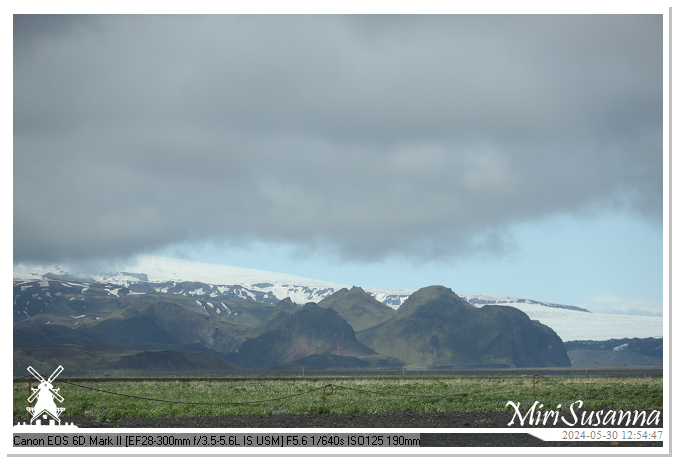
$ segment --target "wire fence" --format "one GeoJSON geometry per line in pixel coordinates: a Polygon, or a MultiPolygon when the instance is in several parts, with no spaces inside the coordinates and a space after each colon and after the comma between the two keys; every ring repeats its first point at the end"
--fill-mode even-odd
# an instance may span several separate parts
{"type": "Polygon", "coordinates": [[[104,393],[122,396],[142,400],[179,404],[198,405],[213,405],[211,406],[224,405],[255,404],[269,402],[296,397],[306,395],[323,389],[325,386],[318,387],[311,390],[296,394],[274,398],[244,402],[219,402],[215,403],[207,402],[187,402],[143,397],[115,392],[107,391],[73,383],[68,381],[60,380],[59,382],[74,386],[104,393]]]}
{"type": "MultiPolygon", "coordinates": [[[[409,398],[442,398],[467,397],[477,395],[487,395],[493,392],[497,393],[531,381],[531,377],[522,377],[512,382],[504,382],[496,386],[485,388],[447,394],[426,394],[398,393],[358,388],[339,384],[326,384],[300,393],[263,399],[258,399],[250,401],[232,402],[196,402],[180,401],[134,395],[97,388],[57,378],[54,383],[60,383],[105,394],[115,395],[145,401],[192,405],[220,406],[225,405],[242,405],[273,402],[308,395],[330,387],[357,393],[381,396],[409,398]]],[[[626,395],[602,395],[598,393],[593,394],[587,390],[573,387],[562,379],[545,377],[535,379],[537,374],[532,377],[532,384],[534,396],[534,400],[537,400],[537,384],[542,383],[538,389],[550,391],[548,386],[556,385],[573,392],[581,399],[586,399],[594,397],[599,399],[630,400],[645,398],[662,398],[662,392],[657,393],[626,395]]],[[[35,380],[36,385],[41,381],[30,375],[25,375],[14,380],[18,381],[25,379],[35,380]]],[[[552,398],[541,395],[540,401],[554,401],[561,400],[561,398],[552,398]]],[[[498,395],[499,399],[506,398],[498,395]]]]}

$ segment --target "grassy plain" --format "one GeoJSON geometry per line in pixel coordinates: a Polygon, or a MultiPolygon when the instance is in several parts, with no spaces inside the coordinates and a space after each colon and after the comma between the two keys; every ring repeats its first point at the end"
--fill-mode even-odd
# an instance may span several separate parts
{"type": "MultiPolygon", "coordinates": [[[[567,409],[572,403],[582,399],[584,408],[612,408],[618,410],[663,409],[663,378],[655,376],[622,377],[556,376],[542,376],[534,389],[533,376],[461,377],[443,378],[332,378],[328,377],[300,378],[219,378],[207,379],[183,378],[71,379],[57,380],[54,385],[65,400],[58,405],[66,408],[64,416],[90,416],[112,420],[129,417],[207,416],[245,414],[270,414],[321,413],[325,394],[325,413],[373,413],[404,410],[428,412],[459,411],[508,411],[507,402],[521,403],[521,408],[530,408],[535,398],[547,409],[567,409]]],[[[14,381],[13,402],[13,423],[28,419],[28,378],[14,381]]]]}

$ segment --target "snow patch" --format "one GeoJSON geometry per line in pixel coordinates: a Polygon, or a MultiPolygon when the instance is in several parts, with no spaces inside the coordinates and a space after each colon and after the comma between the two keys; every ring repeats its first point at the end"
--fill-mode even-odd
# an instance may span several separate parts
{"type": "MultiPolygon", "coordinates": [[[[228,294],[229,298],[256,299],[260,301],[281,300],[289,297],[297,305],[318,301],[342,288],[352,288],[345,285],[285,274],[146,255],[122,269],[110,269],[100,276],[90,276],[96,281],[110,283],[121,282],[120,286],[127,287],[131,279],[122,272],[146,274],[149,284],[159,284],[155,291],[163,293],[176,293],[177,282],[195,282],[213,286],[207,291],[213,301],[228,294]]],[[[663,317],[657,317],[584,312],[578,308],[521,298],[490,295],[459,296],[468,300],[477,298],[475,306],[480,307],[486,304],[502,304],[514,307],[551,328],[565,341],[578,340],[607,340],[611,339],[663,337],[663,317]]],[[[43,287],[49,286],[42,276],[50,272],[59,275],[75,273],[60,266],[38,266],[14,265],[14,281],[24,292],[37,282],[43,287]]],[[[412,294],[412,290],[377,288],[367,288],[367,292],[371,294],[379,301],[396,310],[412,294]]],[[[64,286],[82,286],[84,294],[89,285],[73,282],[66,283],[59,281],[64,286]]],[[[221,303],[219,310],[235,315],[225,304],[221,303]]],[[[202,295],[206,293],[204,289],[197,289],[192,294],[202,295]]],[[[142,295],[146,293],[130,291],[129,295],[142,295]]],[[[37,293],[32,298],[40,299],[37,293]]]]}
{"type": "Polygon", "coordinates": [[[209,316],[209,313],[208,312],[202,304],[200,300],[195,300],[196,302],[207,315],[209,316]]]}

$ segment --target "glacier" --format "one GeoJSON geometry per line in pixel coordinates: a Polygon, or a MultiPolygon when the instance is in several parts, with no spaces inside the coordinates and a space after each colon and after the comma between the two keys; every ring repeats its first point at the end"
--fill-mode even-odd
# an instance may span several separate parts
{"type": "MultiPolygon", "coordinates": [[[[14,265],[13,274],[15,286],[20,286],[22,291],[31,287],[25,283],[38,281],[43,286],[47,279],[64,279],[63,286],[80,285],[84,294],[88,288],[87,282],[96,282],[110,285],[109,294],[116,297],[120,288],[126,288],[133,294],[143,294],[141,285],[159,293],[173,293],[219,301],[237,298],[273,303],[288,297],[298,305],[319,301],[337,291],[351,286],[280,273],[224,265],[204,263],[157,256],[143,255],[120,269],[111,269],[82,276],[79,284],[74,278],[78,273],[61,265],[48,266],[14,265]]],[[[531,318],[553,329],[563,341],[586,340],[600,341],[613,339],[663,337],[663,317],[622,315],[590,312],[584,308],[539,301],[523,298],[489,295],[457,295],[478,307],[488,304],[512,306],[524,312],[531,318]]],[[[376,299],[396,310],[416,290],[379,288],[364,288],[376,299]]],[[[229,315],[231,310],[222,302],[229,315]]]]}

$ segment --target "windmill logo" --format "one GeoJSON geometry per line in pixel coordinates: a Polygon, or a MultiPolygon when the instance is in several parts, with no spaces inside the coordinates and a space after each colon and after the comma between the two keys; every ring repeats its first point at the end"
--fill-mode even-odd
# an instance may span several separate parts
{"type": "Polygon", "coordinates": [[[59,366],[46,381],[31,365],[26,369],[41,383],[35,388],[31,388],[32,393],[28,399],[29,404],[37,399],[35,406],[26,408],[32,416],[30,423],[33,424],[42,416],[45,420],[50,415],[52,424],[61,422],[59,417],[65,408],[56,406],[55,399],[60,403],[65,400],[59,393],[59,388],[54,388],[52,383],[63,370],[63,366],[59,366]]]}

